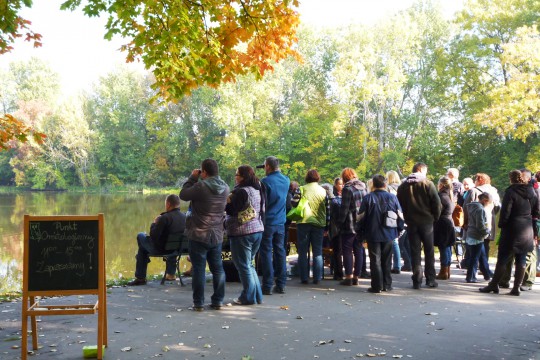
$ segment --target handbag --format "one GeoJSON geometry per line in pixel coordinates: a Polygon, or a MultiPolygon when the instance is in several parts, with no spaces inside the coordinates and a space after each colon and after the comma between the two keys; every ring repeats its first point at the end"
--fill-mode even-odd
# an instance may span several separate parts
{"type": "Polygon", "coordinates": [[[304,217],[306,208],[310,205],[308,199],[303,196],[303,189],[301,186],[300,188],[301,197],[296,207],[294,207],[287,213],[286,218],[291,221],[299,221],[303,219],[304,217]]]}
{"type": "Polygon", "coordinates": [[[240,224],[244,224],[254,219],[255,219],[256,215],[255,209],[253,207],[250,201],[249,204],[247,208],[243,210],[238,212],[238,221],[240,224]]]}

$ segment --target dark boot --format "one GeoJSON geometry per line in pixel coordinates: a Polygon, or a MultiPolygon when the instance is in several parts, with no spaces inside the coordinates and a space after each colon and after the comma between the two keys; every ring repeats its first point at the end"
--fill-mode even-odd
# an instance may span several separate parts
{"type": "Polygon", "coordinates": [[[498,261],[496,265],[494,274],[491,280],[487,286],[482,288],[479,288],[479,291],[483,293],[488,293],[492,292],[496,294],[500,293],[499,292],[499,284],[506,270],[506,263],[501,263],[498,261]]]}
{"type": "Polygon", "coordinates": [[[524,277],[525,273],[525,267],[521,267],[516,264],[514,276],[514,284],[513,289],[507,295],[520,296],[520,287],[524,277]]]}

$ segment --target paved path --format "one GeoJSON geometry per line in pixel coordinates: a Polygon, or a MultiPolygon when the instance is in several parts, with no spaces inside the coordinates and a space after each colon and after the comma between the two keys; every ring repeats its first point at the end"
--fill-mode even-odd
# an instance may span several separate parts
{"type": "MultiPolygon", "coordinates": [[[[439,289],[412,290],[409,272],[394,276],[394,292],[379,294],[366,293],[370,280],[362,280],[359,287],[345,287],[332,280],[325,280],[317,285],[300,285],[297,277],[288,282],[286,295],[265,296],[263,305],[254,306],[226,306],[220,311],[207,309],[203,312],[190,311],[191,286],[181,287],[173,283],[162,286],[156,281],[140,287],[123,287],[110,289],[108,299],[109,343],[104,359],[150,359],[156,357],[171,359],[242,359],[244,355],[256,359],[349,359],[372,356],[380,358],[425,359],[540,359],[540,285],[519,297],[479,293],[477,288],[486,283],[466,284],[461,270],[453,269],[451,281],[439,281],[439,289]]],[[[82,359],[82,346],[96,344],[96,316],[49,316],[38,322],[40,348],[29,359],[82,359]]],[[[20,355],[21,301],[0,304],[0,359],[19,359],[20,355]]],[[[46,299],[47,304],[89,303],[91,297],[76,297],[46,299]]],[[[240,292],[240,283],[226,283],[226,302],[232,301],[240,292]]],[[[209,300],[212,288],[208,283],[205,294],[209,300]]]]}

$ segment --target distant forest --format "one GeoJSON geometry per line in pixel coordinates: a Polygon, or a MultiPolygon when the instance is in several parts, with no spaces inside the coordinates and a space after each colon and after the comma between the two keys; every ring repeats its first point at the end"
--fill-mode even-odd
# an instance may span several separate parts
{"type": "Polygon", "coordinates": [[[304,60],[300,62],[291,58],[280,63],[260,81],[248,75],[217,89],[201,87],[178,102],[165,105],[149,101],[156,94],[151,88],[152,78],[121,68],[98,80],[91,91],[60,99],[59,77],[40,59],[12,63],[7,71],[0,73],[0,99],[3,112],[13,114],[47,135],[44,144],[14,143],[9,150],[0,152],[0,185],[40,189],[134,185],[140,187],[175,186],[206,158],[211,157],[218,161],[222,177],[232,185],[236,166],[261,164],[266,156],[275,155],[280,159],[283,172],[293,180],[302,182],[308,168],[317,168],[324,182],[330,182],[346,166],[355,168],[362,179],[390,170],[406,175],[417,161],[428,163],[430,176],[436,179],[450,167],[460,168],[462,178],[482,171],[492,176],[494,185],[501,190],[506,188],[508,171],[526,166],[534,171],[540,170],[540,34],[537,27],[540,15],[540,2],[536,0],[471,0],[453,20],[445,20],[437,6],[429,1],[419,1],[410,8],[371,26],[355,26],[322,30],[304,27],[298,33],[298,49],[304,60]]]}

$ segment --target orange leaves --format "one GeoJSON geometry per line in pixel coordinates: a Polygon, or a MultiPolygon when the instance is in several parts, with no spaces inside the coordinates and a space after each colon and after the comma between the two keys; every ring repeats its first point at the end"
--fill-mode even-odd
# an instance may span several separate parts
{"type": "MultiPolygon", "coordinates": [[[[296,42],[295,34],[299,23],[299,14],[292,8],[298,4],[296,0],[206,0],[190,1],[164,0],[160,1],[148,0],[114,1],[114,6],[106,6],[109,0],[93,0],[92,4],[95,9],[106,8],[110,16],[107,26],[107,34],[116,33],[126,38],[127,42],[121,49],[127,52],[126,60],[130,62],[141,59],[147,68],[152,70],[156,81],[153,87],[159,91],[158,97],[166,101],[172,101],[183,97],[199,86],[218,87],[221,83],[232,81],[238,76],[250,72],[256,74],[259,78],[267,71],[272,69],[273,64],[291,55],[298,56],[293,47],[296,42]]],[[[76,1],[68,1],[71,7],[78,5],[76,1]]]]}
{"type": "Polygon", "coordinates": [[[10,147],[8,143],[13,140],[17,140],[25,143],[30,135],[38,144],[42,144],[46,136],[45,134],[34,131],[33,129],[25,125],[23,122],[9,114],[4,114],[0,119],[0,151],[8,149],[10,147]]]}

